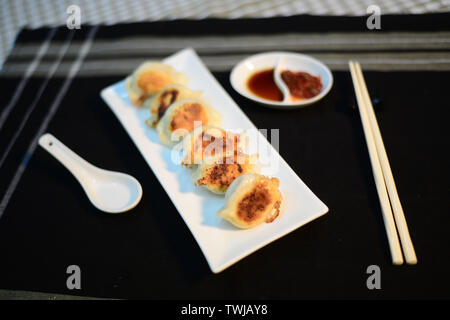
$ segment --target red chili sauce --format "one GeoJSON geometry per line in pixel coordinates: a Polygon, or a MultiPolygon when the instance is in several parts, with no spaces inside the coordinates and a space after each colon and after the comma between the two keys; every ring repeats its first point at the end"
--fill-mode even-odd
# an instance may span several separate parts
{"type": "Polygon", "coordinates": [[[257,96],[268,100],[277,101],[283,101],[283,94],[276,84],[274,80],[274,68],[255,72],[248,80],[247,85],[250,91],[257,96]]]}
{"type": "Polygon", "coordinates": [[[320,77],[316,77],[306,72],[294,72],[289,70],[285,70],[281,73],[281,77],[288,87],[292,96],[298,99],[306,99],[311,98],[319,94],[323,87],[320,77]]]}

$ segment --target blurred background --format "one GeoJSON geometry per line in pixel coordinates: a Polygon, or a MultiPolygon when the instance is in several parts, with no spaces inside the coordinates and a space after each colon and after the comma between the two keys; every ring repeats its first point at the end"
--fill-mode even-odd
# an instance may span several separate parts
{"type": "Polygon", "coordinates": [[[81,10],[81,24],[114,24],[124,22],[153,21],[157,20],[188,19],[202,19],[210,17],[227,18],[287,16],[298,14],[325,15],[367,15],[367,8],[371,5],[377,5],[380,9],[382,14],[417,14],[450,11],[450,0],[224,0],[152,0],[148,1],[134,0],[0,0],[0,68],[12,47],[16,37],[22,27],[37,28],[45,26],[65,25],[68,16],[67,9],[70,5],[78,5],[81,10]]]}

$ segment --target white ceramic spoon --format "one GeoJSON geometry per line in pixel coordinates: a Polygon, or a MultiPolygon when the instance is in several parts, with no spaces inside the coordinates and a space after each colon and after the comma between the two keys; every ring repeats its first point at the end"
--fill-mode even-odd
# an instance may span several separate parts
{"type": "Polygon", "coordinates": [[[142,188],[139,182],[132,176],[122,173],[101,169],[91,164],[80,157],[72,151],[52,135],[47,133],[40,137],[39,144],[65,166],[75,177],[80,183],[92,204],[97,208],[102,211],[110,213],[120,213],[131,209],[138,204],[142,196],[142,188]]]}

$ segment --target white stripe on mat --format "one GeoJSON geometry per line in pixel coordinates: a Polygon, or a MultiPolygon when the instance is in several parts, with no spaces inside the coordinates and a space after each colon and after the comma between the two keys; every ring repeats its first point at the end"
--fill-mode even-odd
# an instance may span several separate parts
{"type": "Polygon", "coordinates": [[[90,31],[80,51],[76,61],[73,64],[58,94],[55,98],[47,114],[38,131],[29,145],[25,155],[4,195],[2,200],[0,203],[0,217],[2,216],[28,164],[30,159],[36,148],[40,137],[47,129],[50,122],[57,110],[69,87],[81,66],[90,49],[94,37],[98,30],[98,26],[94,26],[90,31]]]}
{"type": "MultiPolygon", "coordinates": [[[[329,66],[331,70],[348,70],[348,60],[352,59],[356,60],[365,65],[369,65],[373,66],[372,70],[376,70],[377,66],[382,66],[396,70],[428,70],[431,68],[442,71],[446,71],[450,70],[450,54],[446,53],[436,53],[418,52],[420,53],[379,54],[375,55],[359,54],[315,54],[311,55],[329,66]]],[[[132,72],[137,66],[146,60],[146,58],[111,59],[93,60],[91,56],[91,59],[84,62],[78,74],[84,76],[94,77],[111,76],[125,76],[132,72]]],[[[246,57],[245,55],[211,56],[200,55],[202,60],[211,71],[230,71],[233,66],[246,57]]],[[[18,63],[14,65],[15,71],[2,74],[4,77],[13,76],[20,73],[23,69],[22,65],[18,63]]],[[[64,76],[71,64],[63,62],[57,72],[57,76],[64,76]]],[[[45,63],[42,63],[35,74],[40,74],[45,72],[47,68],[45,63]]]]}
{"type": "Polygon", "coordinates": [[[36,69],[45,53],[46,53],[50,45],[51,40],[56,32],[57,28],[52,28],[48,34],[44,42],[40,47],[34,59],[29,66],[14,93],[10,101],[3,111],[0,117],[0,131],[3,126],[10,113],[16,104],[19,98],[22,93],[24,88],[28,82],[29,79],[36,69]]]}
{"type": "Polygon", "coordinates": [[[31,114],[35,108],[48,84],[52,77],[53,77],[69,47],[73,38],[75,31],[71,31],[64,45],[59,52],[57,60],[53,63],[44,81],[40,87],[37,93],[35,98],[27,110],[18,128],[14,133],[13,137],[9,141],[8,145],[5,150],[0,159],[0,169],[3,164],[9,153],[26,124],[31,114]]]}
{"type": "MultiPolygon", "coordinates": [[[[296,49],[300,50],[310,49],[331,51],[335,49],[343,49],[352,50],[357,49],[366,51],[373,49],[394,49],[449,48],[450,42],[450,32],[426,33],[388,33],[372,34],[355,32],[353,33],[330,33],[326,34],[308,33],[294,33],[271,35],[244,35],[210,36],[160,36],[132,37],[115,40],[96,40],[91,50],[91,54],[112,54],[125,53],[132,54],[150,52],[165,55],[174,51],[192,46],[200,53],[225,53],[235,51],[240,51],[244,53],[249,51],[282,50],[296,49]]],[[[13,51],[10,57],[25,57],[32,54],[36,51],[37,44],[23,44],[20,51],[13,51]]],[[[82,43],[74,40],[74,49],[82,43]]]]}

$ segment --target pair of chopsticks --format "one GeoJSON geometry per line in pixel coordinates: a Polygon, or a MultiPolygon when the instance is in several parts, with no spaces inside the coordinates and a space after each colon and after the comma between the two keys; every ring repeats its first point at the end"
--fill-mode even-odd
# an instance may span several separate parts
{"type": "Polygon", "coordinates": [[[349,65],[358,105],[369,154],[382,211],[392,259],[394,265],[399,265],[403,264],[402,248],[405,259],[408,264],[417,264],[417,259],[400,200],[397,191],[384,145],[368,91],[363,76],[359,62],[349,61],[349,65]]]}

